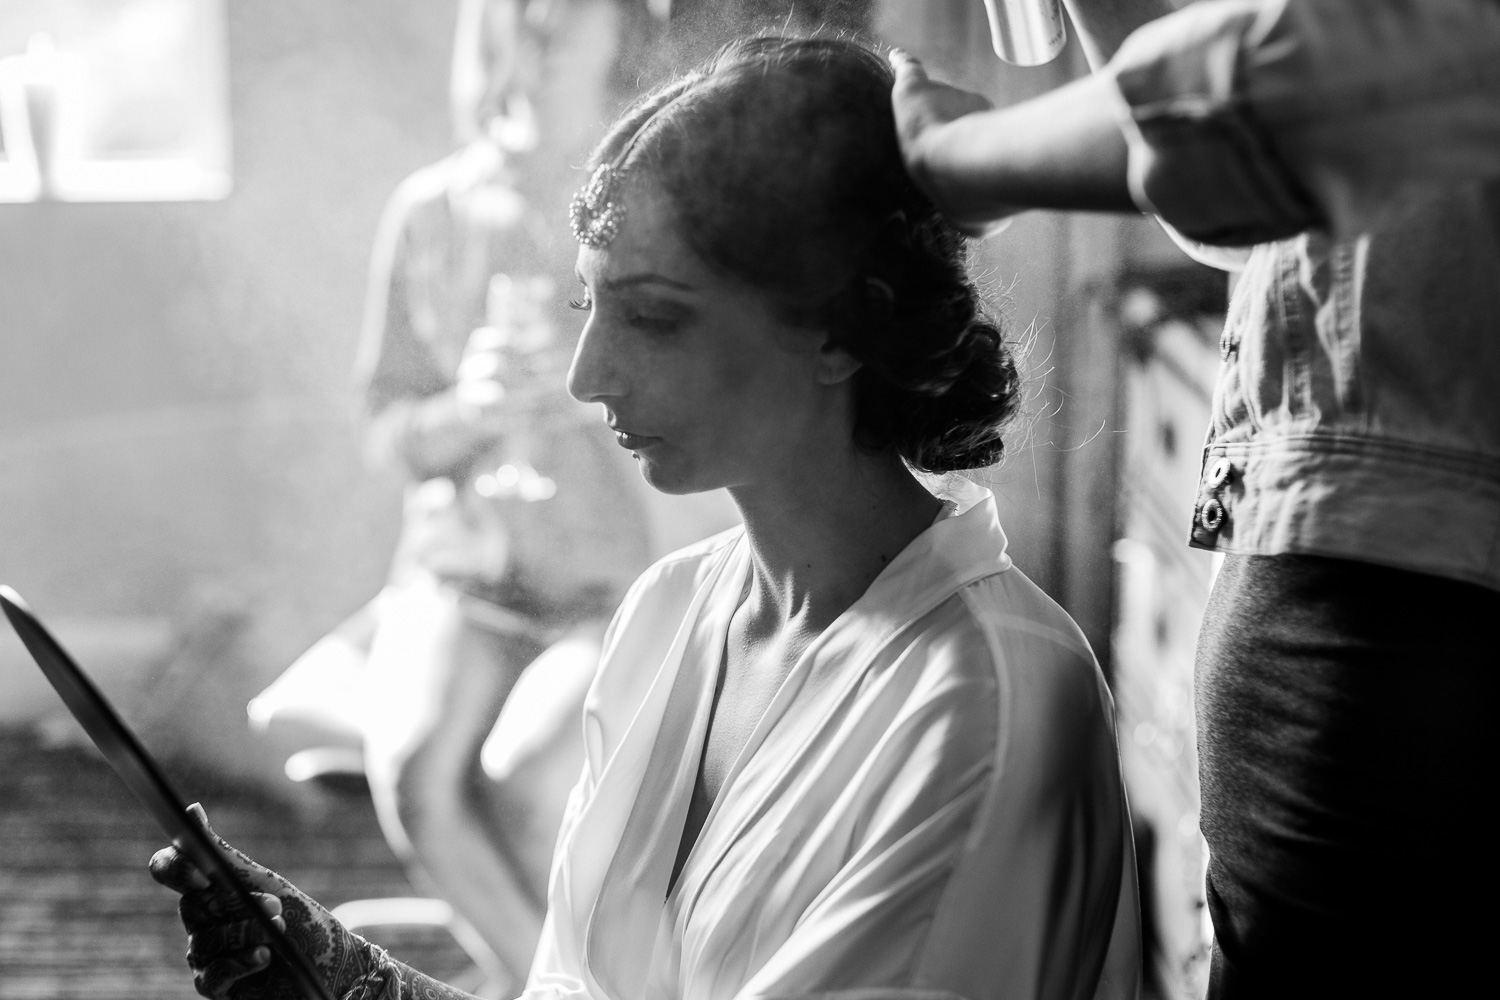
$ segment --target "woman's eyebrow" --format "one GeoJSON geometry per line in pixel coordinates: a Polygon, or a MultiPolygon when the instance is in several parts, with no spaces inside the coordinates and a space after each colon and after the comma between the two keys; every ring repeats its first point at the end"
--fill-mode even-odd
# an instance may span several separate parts
{"type": "Polygon", "coordinates": [[[645,284],[659,284],[683,291],[696,291],[695,286],[652,272],[646,272],[604,280],[602,284],[605,289],[613,291],[645,284]]]}

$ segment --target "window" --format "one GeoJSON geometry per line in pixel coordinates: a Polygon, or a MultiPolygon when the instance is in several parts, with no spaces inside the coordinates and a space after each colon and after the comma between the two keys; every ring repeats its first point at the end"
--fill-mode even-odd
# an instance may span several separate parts
{"type": "Polygon", "coordinates": [[[224,198],[232,187],[224,0],[5,0],[0,6],[0,203],[52,199],[64,201],[156,201],[224,198]]]}

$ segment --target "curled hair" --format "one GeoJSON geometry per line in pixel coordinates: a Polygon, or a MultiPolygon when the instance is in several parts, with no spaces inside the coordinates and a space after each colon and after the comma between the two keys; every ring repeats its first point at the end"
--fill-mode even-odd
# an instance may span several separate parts
{"type": "Polygon", "coordinates": [[[889,98],[894,74],[877,52],[844,39],[763,37],[733,42],[700,68],[640,99],[616,123],[595,151],[593,165],[618,161],[630,178],[646,177],[670,200],[682,238],[708,265],[763,292],[787,321],[823,330],[862,364],[854,379],[856,442],[872,450],[895,449],[913,468],[938,473],[991,465],[1003,455],[1002,427],[1019,406],[1020,380],[1014,357],[968,275],[965,241],[905,174],[889,98]]]}

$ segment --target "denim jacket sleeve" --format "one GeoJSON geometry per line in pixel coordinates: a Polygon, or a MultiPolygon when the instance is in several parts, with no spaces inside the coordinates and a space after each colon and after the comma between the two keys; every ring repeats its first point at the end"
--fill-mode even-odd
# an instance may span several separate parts
{"type": "Polygon", "coordinates": [[[1500,0],[1202,0],[1140,28],[1127,39],[1107,68],[1121,99],[1121,118],[1130,146],[1130,183],[1141,209],[1156,213],[1190,240],[1240,246],[1283,238],[1320,225],[1341,236],[1367,231],[1412,198],[1455,183],[1500,175],[1500,0]]]}

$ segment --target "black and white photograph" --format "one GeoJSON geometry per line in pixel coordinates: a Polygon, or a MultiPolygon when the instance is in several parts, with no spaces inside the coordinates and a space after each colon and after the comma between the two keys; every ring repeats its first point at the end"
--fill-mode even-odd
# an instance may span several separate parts
{"type": "Polygon", "coordinates": [[[1468,996],[1480,988],[1494,867],[1485,862],[1500,621],[1500,0],[0,0],[0,1000],[1307,1000],[1468,996]]]}

